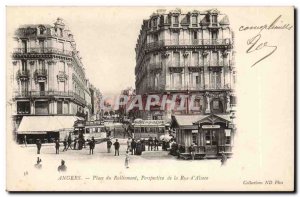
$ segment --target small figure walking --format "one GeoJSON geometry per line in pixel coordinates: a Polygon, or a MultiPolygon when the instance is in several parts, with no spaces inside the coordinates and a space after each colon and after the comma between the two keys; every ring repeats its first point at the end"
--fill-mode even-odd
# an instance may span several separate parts
{"type": "Polygon", "coordinates": [[[189,150],[193,161],[195,158],[195,145],[193,142],[192,144],[189,148],[189,150]]]}
{"type": "Polygon", "coordinates": [[[67,166],[65,165],[65,161],[63,160],[61,160],[61,164],[58,168],[58,172],[63,172],[67,171],[67,166]]]}
{"type": "Polygon", "coordinates": [[[110,139],[108,139],[107,144],[107,149],[108,153],[111,153],[111,149],[112,143],[110,139]]]}
{"type": "Polygon", "coordinates": [[[113,144],[115,148],[115,156],[118,154],[119,157],[119,153],[120,143],[118,141],[118,139],[115,140],[117,141],[113,144]]]}
{"type": "Polygon", "coordinates": [[[130,161],[129,153],[130,152],[126,151],[125,162],[125,167],[128,168],[129,168],[129,159],[130,161]]]}
{"type": "Polygon", "coordinates": [[[154,150],[158,151],[158,145],[159,143],[157,138],[155,136],[154,141],[154,150]]]}
{"type": "Polygon", "coordinates": [[[74,140],[74,145],[73,149],[76,150],[76,148],[78,140],[76,137],[74,140]]]}
{"type": "Polygon", "coordinates": [[[90,139],[89,145],[90,149],[90,155],[94,154],[93,153],[93,151],[95,147],[95,140],[93,136],[91,141],[90,139]]]}
{"type": "Polygon", "coordinates": [[[71,145],[72,141],[71,135],[70,133],[68,139],[67,144],[68,142],[67,151],[69,148],[72,149],[71,145]]]}
{"type": "Polygon", "coordinates": [[[37,139],[36,145],[37,147],[37,154],[40,154],[40,150],[42,145],[40,139],[37,139]]]}
{"type": "Polygon", "coordinates": [[[152,150],[150,151],[152,151],[153,147],[153,138],[150,136],[148,140],[148,151],[152,150]]]}
{"type": "Polygon", "coordinates": [[[221,154],[221,166],[224,166],[225,165],[227,161],[227,157],[225,153],[223,151],[221,154]]]}
{"type": "Polygon", "coordinates": [[[24,135],[24,144],[26,148],[27,146],[27,137],[28,136],[24,135]]]}
{"type": "Polygon", "coordinates": [[[63,151],[67,151],[67,139],[65,138],[63,142],[64,147],[63,151]]]}
{"type": "Polygon", "coordinates": [[[132,139],[131,144],[131,151],[132,149],[131,154],[134,155],[136,154],[136,143],[134,139],[132,139]]]}
{"type": "Polygon", "coordinates": [[[55,144],[56,154],[59,154],[59,150],[60,144],[58,139],[56,139],[55,144]]]}
{"type": "Polygon", "coordinates": [[[36,167],[34,168],[41,169],[42,167],[42,163],[41,165],[42,160],[38,157],[37,158],[37,162],[34,166],[36,167]]]}

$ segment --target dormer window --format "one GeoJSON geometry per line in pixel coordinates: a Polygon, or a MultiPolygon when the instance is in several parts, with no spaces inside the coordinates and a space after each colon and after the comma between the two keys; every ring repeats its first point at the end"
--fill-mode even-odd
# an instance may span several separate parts
{"type": "Polygon", "coordinates": [[[46,29],[43,25],[40,25],[38,28],[40,36],[41,35],[43,35],[45,33],[46,29]]]}
{"type": "Polygon", "coordinates": [[[211,16],[212,18],[212,24],[217,24],[217,15],[213,15],[211,16]]]}
{"type": "Polygon", "coordinates": [[[192,16],[192,26],[197,26],[197,22],[198,24],[197,20],[197,16],[192,16]]]}
{"type": "Polygon", "coordinates": [[[179,20],[178,16],[173,16],[173,23],[175,24],[179,24],[179,20]]]}
{"type": "Polygon", "coordinates": [[[153,27],[156,27],[157,25],[157,19],[155,19],[157,18],[153,19],[153,27]]]}

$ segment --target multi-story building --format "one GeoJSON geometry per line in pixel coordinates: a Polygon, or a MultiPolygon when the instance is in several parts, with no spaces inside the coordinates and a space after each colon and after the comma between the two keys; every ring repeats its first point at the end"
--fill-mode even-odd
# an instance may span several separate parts
{"type": "MultiPolygon", "coordinates": [[[[171,127],[176,130],[176,142],[185,148],[187,156],[189,156],[189,146],[194,143],[198,157],[216,156],[221,152],[232,153],[233,141],[235,130],[233,123],[234,116],[232,108],[235,104],[234,90],[236,77],[233,46],[234,42],[234,36],[230,26],[228,16],[215,9],[204,11],[198,11],[196,10],[184,13],[179,9],[167,12],[164,10],[160,10],[151,15],[149,19],[143,21],[142,25],[136,46],[136,66],[135,70],[137,95],[149,96],[150,95],[166,95],[171,99],[176,95],[184,95],[187,97],[180,97],[176,99],[176,105],[181,104],[183,98],[185,108],[166,108],[166,110],[161,110],[162,101],[148,110],[140,111],[139,118],[148,119],[158,119],[171,120],[171,127]],[[196,108],[189,108],[191,101],[196,108]]],[[[181,156],[185,156],[184,152],[181,156]]]]}
{"type": "Polygon", "coordinates": [[[80,118],[86,118],[91,115],[92,105],[91,94],[88,81],[86,77],[85,71],[71,31],[67,28],[62,19],[59,17],[53,25],[38,24],[36,25],[25,25],[21,26],[16,30],[14,38],[15,42],[15,47],[12,56],[12,68],[13,79],[12,83],[13,89],[13,118],[15,130],[19,141],[23,139],[26,134],[27,140],[39,138],[50,140],[50,138],[66,137],[62,133],[72,129],[74,121],[80,118]]]}
{"type": "Polygon", "coordinates": [[[168,12],[164,10],[159,10],[148,19],[143,21],[135,49],[136,53],[136,66],[135,70],[136,80],[136,90],[138,95],[151,94],[166,94],[170,95],[177,94],[197,95],[195,102],[201,108],[197,111],[184,110],[182,111],[171,110],[161,111],[155,107],[150,111],[144,111],[139,115],[144,118],[151,116],[153,119],[170,118],[171,114],[199,114],[220,113],[228,113],[230,109],[230,99],[233,98],[233,92],[235,81],[234,52],[233,49],[233,34],[230,28],[227,15],[221,13],[217,10],[199,11],[195,10],[190,12],[184,13],[179,9],[168,12]]]}

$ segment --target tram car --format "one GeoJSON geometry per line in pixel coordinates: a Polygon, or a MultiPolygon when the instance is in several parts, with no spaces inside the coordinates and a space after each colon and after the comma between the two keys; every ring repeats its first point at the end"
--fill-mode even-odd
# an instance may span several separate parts
{"type": "Polygon", "coordinates": [[[161,136],[168,135],[169,135],[169,125],[163,120],[147,120],[137,119],[132,123],[133,131],[133,137],[136,139],[143,139],[148,140],[151,136],[154,140],[155,136],[157,139],[161,139],[161,136]]]}
{"type": "Polygon", "coordinates": [[[108,137],[108,135],[104,125],[102,121],[98,120],[92,121],[85,121],[79,120],[74,123],[73,139],[74,138],[78,138],[81,136],[83,136],[85,140],[88,140],[92,138],[93,136],[96,141],[96,142],[100,142],[105,141],[108,137]]]}

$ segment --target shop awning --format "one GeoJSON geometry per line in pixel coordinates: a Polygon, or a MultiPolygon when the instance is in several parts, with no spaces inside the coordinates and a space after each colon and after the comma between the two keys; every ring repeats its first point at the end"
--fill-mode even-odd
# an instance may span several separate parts
{"type": "Polygon", "coordinates": [[[24,116],[19,127],[17,131],[18,134],[46,134],[46,132],[58,132],[62,130],[72,130],[75,121],[79,118],[75,116],[24,116]]]}

